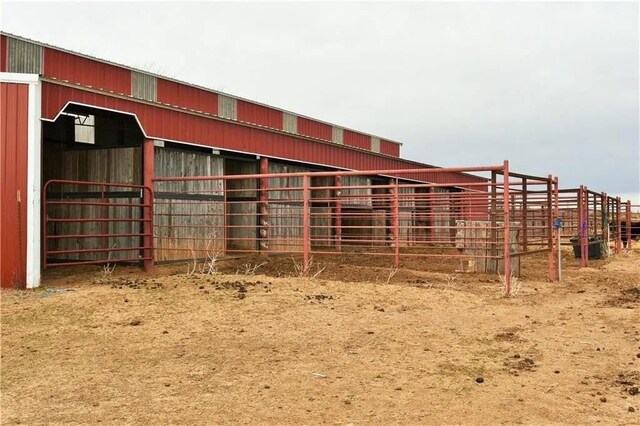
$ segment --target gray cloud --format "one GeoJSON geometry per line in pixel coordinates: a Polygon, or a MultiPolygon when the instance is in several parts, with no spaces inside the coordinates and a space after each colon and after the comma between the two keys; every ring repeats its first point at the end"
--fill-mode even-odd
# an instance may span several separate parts
{"type": "Polygon", "coordinates": [[[123,3],[3,3],[2,28],[7,31],[192,82],[403,142],[403,156],[443,166],[493,164],[509,158],[514,169],[528,174],[558,174],[564,187],[586,184],[594,190],[635,195],[637,201],[640,184],[639,103],[639,32],[637,3],[510,3],[123,3]]]}

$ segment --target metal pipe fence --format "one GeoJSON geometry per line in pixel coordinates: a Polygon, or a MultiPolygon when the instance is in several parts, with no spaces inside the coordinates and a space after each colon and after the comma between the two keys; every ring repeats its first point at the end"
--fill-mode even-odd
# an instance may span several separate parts
{"type": "MultiPolygon", "coordinates": [[[[530,254],[553,251],[553,233],[551,226],[554,208],[554,179],[550,176],[544,178],[509,173],[508,161],[500,166],[485,166],[474,168],[400,170],[378,170],[355,172],[266,173],[247,175],[180,177],[158,177],[154,179],[154,237],[156,261],[204,259],[223,253],[281,253],[302,255],[302,263],[306,273],[313,255],[356,253],[363,256],[389,256],[397,267],[415,257],[452,259],[454,269],[473,272],[504,273],[506,290],[509,294],[512,274],[519,274],[520,258],[530,254]],[[490,172],[493,179],[476,183],[427,183],[411,181],[411,177],[419,173],[436,173],[445,171],[490,172]]],[[[550,279],[557,279],[555,257],[550,256],[550,279]]]]}

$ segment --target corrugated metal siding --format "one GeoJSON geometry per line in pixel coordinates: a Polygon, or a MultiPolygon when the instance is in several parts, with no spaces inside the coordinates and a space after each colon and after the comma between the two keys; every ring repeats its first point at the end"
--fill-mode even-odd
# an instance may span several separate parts
{"type": "Polygon", "coordinates": [[[157,79],[157,101],[163,103],[216,115],[218,114],[218,94],[202,90],[186,85],[162,79],[157,79]]]}
{"type": "Polygon", "coordinates": [[[132,96],[142,99],[152,101],[157,101],[157,88],[156,77],[148,74],[136,72],[131,72],[131,92],[132,96]]]}
{"type": "Polygon", "coordinates": [[[335,126],[332,126],[332,142],[336,143],[337,144],[344,144],[344,133],[343,129],[335,126]]]}
{"type": "Polygon", "coordinates": [[[384,140],[380,140],[380,152],[383,154],[399,157],[400,155],[400,144],[384,140]]]}
{"type": "Polygon", "coordinates": [[[298,117],[297,122],[297,126],[298,134],[306,136],[320,139],[328,141],[332,141],[332,126],[324,123],[319,122],[302,117],[298,117]]]}
{"type": "Polygon", "coordinates": [[[344,129],[344,143],[345,145],[357,147],[363,149],[370,150],[371,146],[371,141],[370,136],[365,135],[349,130],[344,129]]]}
{"type": "Polygon", "coordinates": [[[283,127],[284,131],[295,134],[297,134],[297,116],[289,113],[284,113],[283,120],[283,127]]]}
{"type": "MultiPolygon", "coordinates": [[[[68,101],[94,105],[136,114],[148,136],[154,138],[195,143],[215,147],[289,159],[297,161],[330,165],[334,167],[358,170],[389,169],[405,169],[420,168],[420,165],[404,160],[376,155],[368,152],[347,150],[340,146],[299,139],[292,135],[279,134],[263,129],[245,127],[234,123],[227,123],[187,113],[139,103],[132,100],[122,99],[89,92],[52,83],[44,82],[42,113],[44,118],[53,118],[68,101]]],[[[411,178],[442,183],[485,182],[482,178],[451,172],[425,174],[420,176],[412,175],[411,178]]]]}
{"type": "Polygon", "coordinates": [[[4,36],[0,35],[0,72],[7,72],[7,38],[4,36]]]}
{"type": "Polygon", "coordinates": [[[131,71],[108,64],[90,60],[85,58],[56,50],[48,48],[44,48],[44,70],[43,75],[80,84],[127,95],[131,95],[131,71]]]}
{"type": "Polygon", "coordinates": [[[220,117],[235,120],[237,120],[237,99],[228,96],[222,95],[218,95],[218,114],[220,117]]]}
{"type": "Polygon", "coordinates": [[[0,254],[0,287],[6,287],[19,286],[24,287],[26,280],[27,220],[27,148],[28,126],[28,85],[0,83],[0,172],[0,198],[2,205],[0,212],[0,254]]]}
{"type": "Polygon", "coordinates": [[[370,150],[373,152],[380,153],[380,139],[372,136],[371,139],[371,146],[370,150]]]}
{"type": "Polygon", "coordinates": [[[42,74],[43,48],[39,45],[18,39],[8,38],[7,51],[8,52],[7,63],[8,72],[42,74]]]}
{"type": "Polygon", "coordinates": [[[237,100],[237,119],[241,121],[281,130],[283,129],[283,114],[281,111],[241,100],[237,100]]]}

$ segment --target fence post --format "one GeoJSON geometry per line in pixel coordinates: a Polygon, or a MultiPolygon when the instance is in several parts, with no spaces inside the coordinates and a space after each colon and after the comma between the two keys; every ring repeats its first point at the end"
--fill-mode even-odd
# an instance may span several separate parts
{"type": "Polygon", "coordinates": [[[616,248],[616,254],[620,253],[622,249],[622,239],[621,226],[622,228],[621,219],[621,201],[620,197],[616,197],[615,202],[616,202],[617,220],[617,225],[616,248]]]}
{"type": "Polygon", "coordinates": [[[528,222],[527,224],[528,208],[527,180],[525,177],[522,181],[522,192],[523,196],[522,209],[522,219],[523,241],[523,251],[526,252],[528,251],[528,222]]]}
{"type": "Polygon", "coordinates": [[[303,177],[303,263],[303,272],[304,276],[308,276],[309,271],[310,253],[310,229],[309,194],[309,185],[310,177],[306,173],[303,177]]]}
{"type": "MultiPolygon", "coordinates": [[[[561,255],[562,251],[561,246],[561,228],[557,227],[555,235],[555,241],[557,261],[556,264],[555,276],[558,282],[561,282],[562,257],[561,255]]],[[[554,179],[554,210],[556,218],[560,218],[559,197],[559,181],[557,175],[554,179]]]]}
{"type": "Polygon", "coordinates": [[[143,186],[147,188],[142,190],[143,194],[143,236],[143,257],[145,258],[143,262],[145,272],[150,272],[153,270],[154,262],[153,214],[154,192],[153,180],[155,176],[154,168],[155,152],[155,141],[151,139],[144,139],[143,144],[143,186]]]}
{"type": "Polygon", "coordinates": [[[608,206],[606,200],[607,196],[603,191],[600,195],[601,223],[601,227],[603,236],[603,240],[604,244],[607,249],[607,253],[608,255],[609,239],[609,229],[608,206]]]}
{"type": "Polygon", "coordinates": [[[584,199],[584,187],[585,186],[581,185],[578,192],[578,236],[580,244],[580,267],[586,267],[586,248],[585,235],[586,231],[585,222],[584,199]]]}
{"type": "MultiPolygon", "coordinates": [[[[547,226],[549,254],[548,267],[548,278],[552,282],[556,280],[554,263],[556,258],[554,248],[554,238],[553,217],[555,213],[553,198],[553,177],[548,174],[547,181],[547,204],[546,206],[548,210],[547,226]]],[[[524,196],[526,197],[526,192],[524,196]]]]}
{"type": "Polygon", "coordinates": [[[342,233],[342,202],[341,198],[342,192],[342,177],[338,175],[334,177],[334,201],[335,245],[338,251],[342,250],[341,249],[342,233]]]}
{"type": "Polygon", "coordinates": [[[627,245],[626,243],[627,250],[631,250],[632,241],[631,228],[631,219],[632,221],[631,212],[631,201],[627,199],[626,206],[626,239],[627,245]]]}
{"type": "Polygon", "coordinates": [[[510,260],[511,262],[510,249],[510,213],[509,202],[510,198],[509,187],[509,161],[505,159],[504,164],[503,179],[504,177],[503,191],[504,229],[504,264],[505,286],[505,293],[508,298],[511,294],[511,267],[510,260]]]}
{"type": "MultiPolygon", "coordinates": [[[[258,246],[259,250],[269,250],[269,234],[268,211],[269,194],[268,191],[268,178],[264,177],[260,177],[259,182],[259,206],[258,210],[259,222],[259,226],[258,233],[260,241],[258,246]]],[[[269,162],[267,157],[261,157],[259,165],[260,173],[262,175],[268,174],[268,164],[269,162]]]]}
{"type": "Polygon", "coordinates": [[[393,223],[392,233],[394,245],[394,266],[398,269],[400,262],[400,253],[399,230],[399,199],[398,180],[397,178],[393,181],[393,185],[391,189],[392,193],[392,225],[393,223]]]}
{"type": "Polygon", "coordinates": [[[497,216],[498,212],[497,201],[497,175],[496,171],[491,171],[491,189],[490,212],[489,220],[491,221],[490,242],[490,261],[492,266],[491,270],[495,272],[499,272],[498,267],[498,249],[497,216]],[[495,266],[495,269],[492,267],[495,266]]]}

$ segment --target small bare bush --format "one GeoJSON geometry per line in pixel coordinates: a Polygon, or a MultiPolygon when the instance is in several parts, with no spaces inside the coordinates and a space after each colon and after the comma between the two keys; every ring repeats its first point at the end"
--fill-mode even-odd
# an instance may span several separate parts
{"type": "Polygon", "coordinates": [[[243,264],[241,268],[236,271],[236,275],[243,274],[241,275],[251,276],[255,274],[257,270],[258,269],[266,264],[268,262],[263,262],[258,264],[254,264],[250,262],[246,262],[248,263],[243,264]]]}
{"type": "Polygon", "coordinates": [[[291,257],[293,264],[294,272],[294,276],[302,277],[307,276],[312,280],[318,277],[326,268],[320,264],[315,262],[313,256],[311,256],[306,263],[306,265],[304,261],[297,261],[295,257],[291,257]]]}
{"type": "Polygon", "coordinates": [[[510,274],[511,289],[509,293],[507,293],[506,282],[505,276],[498,273],[505,297],[514,297],[521,291],[523,283],[518,276],[514,275],[513,272],[510,274]]]}

